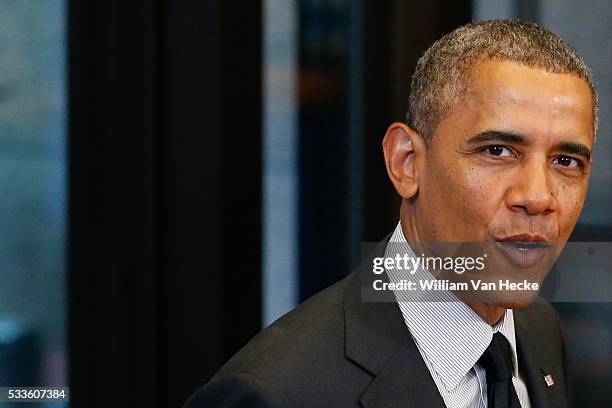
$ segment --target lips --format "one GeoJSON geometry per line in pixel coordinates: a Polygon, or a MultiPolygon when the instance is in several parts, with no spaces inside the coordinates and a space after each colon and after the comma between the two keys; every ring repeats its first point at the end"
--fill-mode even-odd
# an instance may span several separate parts
{"type": "Polygon", "coordinates": [[[509,262],[516,266],[524,268],[528,268],[533,266],[540,262],[552,247],[552,244],[543,237],[539,235],[523,234],[518,234],[512,236],[504,237],[496,240],[497,246],[509,262]]]}

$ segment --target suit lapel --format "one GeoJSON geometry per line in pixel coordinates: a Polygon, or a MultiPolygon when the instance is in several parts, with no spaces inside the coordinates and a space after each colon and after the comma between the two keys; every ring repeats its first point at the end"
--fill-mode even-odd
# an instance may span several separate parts
{"type": "Polygon", "coordinates": [[[412,340],[400,347],[397,351],[389,360],[380,374],[373,381],[361,398],[361,403],[365,408],[384,407],[395,407],[446,408],[428,369],[422,359],[420,353],[412,340]]]}
{"type": "Polygon", "coordinates": [[[398,306],[396,302],[363,302],[361,296],[362,285],[368,285],[372,277],[371,266],[371,258],[384,252],[387,239],[361,265],[358,272],[352,276],[344,297],[345,331],[345,347],[346,357],[370,373],[375,377],[361,397],[360,401],[364,407],[403,407],[444,408],[444,403],[432,378],[405,324],[398,306]]]}
{"type": "MultiPolygon", "coordinates": [[[[408,407],[441,408],[445,406],[437,388],[405,324],[397,303],[393,301],[381,302],[364,302],[361,297],[362,287],[368,287],[371,283],[372,277],[371,266],[373,257],[383,255],[387,242],[386,238],[350,278],[344,300],[345,330],[345,349],[346,357],[370,373],[375,377],[361,397],[360,401],[364,407],[408,407]]],[[[544,377],[549,374],[558,379],[563,378],[563,373],[555,369],[554,359],[548,358],[546,350],[541,347],[536,337],[531,333],[530,326],[536,324],[525,311],[514,310],[519,368],[528,388],[532,408],[562,408],[567,406],[564,389],[560,384],[547,386],[544,377]]]]}
{"type": "Polygon", "coordinates": [[[530,398],[532,408],[561,408],[567,406],[566,400],[563,388],[559,383],[549,387],[546,383],[544,376],[550,375],[554,378],[561,379],[564,373],[555,371],[553,362],[547,355],[546,350],[541,347],[538,342],[543,340],[535,337],[531,332],[529,328],[529,324],[535,324],[535,322],[529,322],[527,318],[527,314],[522,311],[514,310],[515,322],[515,328],[517,340],[517,349],[520,371],[526,382],[530,398]]]}

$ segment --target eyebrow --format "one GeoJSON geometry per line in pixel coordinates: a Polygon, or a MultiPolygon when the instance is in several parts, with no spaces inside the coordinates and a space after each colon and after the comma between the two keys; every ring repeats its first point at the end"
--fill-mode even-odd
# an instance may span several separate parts
{"type": "Polygon", "coordinates": [[[556,146],[558,150],[560,150],[565,153],[573,154],[582,156],[590,160],[591,156],[591,151],[588,147],[583,144],[574,142],[561,142],[556,146]]]}
{"type": "Polygon", "coordinates": [[[494,130],[487,130],[478,133],[467,140],[467,144],[476,144],[485,142],[496,141],[508,143],[520,144],[524,144],[527,142],[527,138],[522,135],[504,131],[494,130]]]}
{"type": "MultiPolygon", "coordinates": [[[[495,130],[487,130],[478,133],[467,140],[467,144],[476,144],[493,141],[514,144],[527,144],[527,138],[523,135],[505,131],[495,130]]],[[[556,150],[559,150],[564,153],[573,154],[582,156],[590,160],[591,156],[591,150],[584,144],[576,142],[561,142],[554,146],[556,150]]]]}

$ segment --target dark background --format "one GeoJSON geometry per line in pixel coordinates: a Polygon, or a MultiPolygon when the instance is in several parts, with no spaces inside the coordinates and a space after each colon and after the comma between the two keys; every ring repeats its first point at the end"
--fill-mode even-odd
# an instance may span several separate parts
{"type": "MultiPolygon", "coordinates": [[[[73,407],[177,407],[262,327],[262,2],[258,1],[82,0],[68,2],[69,172],[69,382],[73,407]]],[[[379,240],[392,230],[397,221],[398,200],[387,179],[379,145],[388,124],[404,118],[410,78],[418,56],[438,37],[473,18],[471,1],[437,1],[365,0],[347,4],[332,14],[325,14],[310,2],[299,1],[298,63],[299,67],[299,297],[300,301],[348,274],[355,261],[353,242],[379,240]],[[304,47],[307,31],[322,21],[339,29],[347,44],[346,53],[304,47]],[[346,181],[356,170],[361,188],[359,237],[350,236],[352,196],[346,181]],[[351,130],[350,86],[360,88],[361,123],[357,131],[351,130]],[[362,70],[357,85],[347,79],[357,49],[362,70]],[[310,82],[323,79],[328,91],[322,99],[310,82]],[[353,142],[360,146],[357,162],[345,147],[353,142]]],[[[596,379],[584,379],[576,397],[593,398],[612,376],[606,371],[596,379]]],[[[608,228],[580,227],[576,233],[594,240],[611,240],[608,228]]],[[[518,2],[526,19],[536,13],[527,2],[518,2]]],[[[598,309],[603,321],[612,321],[608,304],[598,309]]],[[[565,304],[565,313],[576,313],[579,307],[565,304]]]]}

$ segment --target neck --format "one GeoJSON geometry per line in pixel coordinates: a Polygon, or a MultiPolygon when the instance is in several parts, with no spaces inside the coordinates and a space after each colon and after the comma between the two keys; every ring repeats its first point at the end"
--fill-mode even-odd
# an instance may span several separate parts
{"type": "MultiPolygon", "coordinates": [[[[416,220],[415,207],[416,203],[410,203],[406,200],[403,200],[400,210],[401,227],[405,238],[416,253],[419,253],[425,249],[422,248],[420,236],[416,220]]],[[[498,323],[505,313],[506,309],[498,305],[489,303],[474,301],[464,301],[464,303],[474,310],[479,317],[492,326],[498,323]]]]}
{"type": "Polygon", "coordinates": [[[465,302],[468,306],[474,310],[479,317],[492,326],[496,325],[502,318],[505,314],[506,308],[491,304],[482,302],[465,302]]]}

